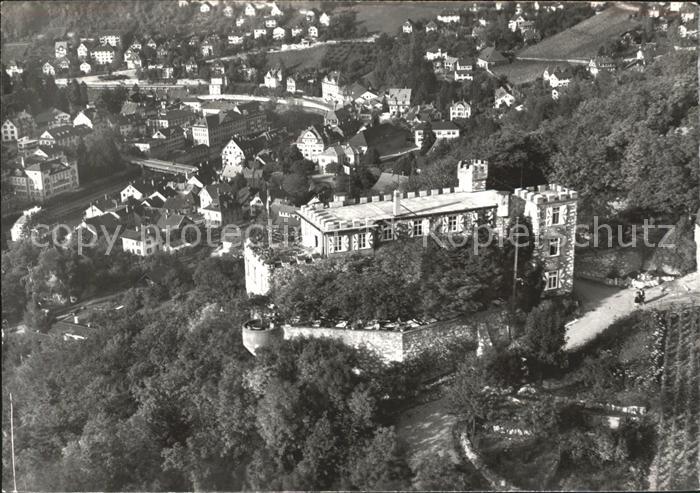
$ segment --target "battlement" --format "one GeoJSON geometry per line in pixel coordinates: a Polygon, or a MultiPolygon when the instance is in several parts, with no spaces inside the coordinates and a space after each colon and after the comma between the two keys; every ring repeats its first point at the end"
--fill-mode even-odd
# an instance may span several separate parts
{"type": "Polygon", "coordinates": [[[475,175],[484,175],[484,179],[488,173],[488,166],[489,164],[487,160],[475,159],[467,160],[463,160],[458,162],[458,169],[465,170],[471,168],[475,175]]]}
{"type": "MultiPolygon", "coordinates": [[[[361,197],[357,199],[347,198],[345,194],[335,194],[332,202],[328,203],[328,207],[322,207],[318,204],[312,205],[302,205],[301,211],[320,210],[328,208],[335,208],[354,205],[390,201],[394,201],[393,193],[390,194],[380,194],[371,196],[361,197]]],[[[453,193],[456,191],[456,187],[447,187],[440,189],[423,190],[416,192],[399,192],[399,197],[404,199],[417,197],[432,196],[453,193]]]]}
{"type": "Polygon", "coordinates": [[[472,192],[477,191],[482,191],[486,189],[486,182],[488,175],[489,168],[488,161],[477,159],[472,159],[470,160],[462,160],[457,163],[457,169],[459,188],[462,191],[472,192]]]}
{"type": "Polygon", "coordinates": [[[538,204],[565,202],[578,199],[578,192],[557,184],[549,184],[547,185],[540,185],[536,187],[518,188],[513,192],[514,196],[531,203],[538,204]]]}

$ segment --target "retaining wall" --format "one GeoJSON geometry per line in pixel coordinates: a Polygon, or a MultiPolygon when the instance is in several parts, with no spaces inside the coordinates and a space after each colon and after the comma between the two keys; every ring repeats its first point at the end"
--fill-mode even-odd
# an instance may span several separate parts
{"type": "Polygon", "coordinates": [[[402,362],[419,356],[427,351],[446,349],[456,342],[467,341],[476,343],[479,324],[481,317],[476,317],[475,321],[449,321],[439,322],[404,331],[374,330],[358,330],[321,327],[317,328],[311,327],[284,326],[284,339],[291,339],[297,337],[313,337],[320,338],[325,337],[339,340],[345,344],[356,348],[363,347],[373,351],[386,361],[395,361],[402,362]]]}

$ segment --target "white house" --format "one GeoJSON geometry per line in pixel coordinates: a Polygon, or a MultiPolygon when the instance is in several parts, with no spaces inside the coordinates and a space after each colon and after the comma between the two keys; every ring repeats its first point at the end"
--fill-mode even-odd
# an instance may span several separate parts
{"type": "Polygon", "coordinates": [[[315,125],[312,125],[302,132],[295,142],[296,146],[304,157],[314,162],[318,162],[318,157],[325,149],[329,143],[327,138],[323,130],[315,125]]]}
{"type": "Polygon", "coordinates": [[[698,7],[692,2],[684,2],[684,6],[681,9],[681,19],[683,23],[691,22],[695,19],[696,15],[696,11],[698,7]]]}
{"type": "Polygon", "coordinates": [[[322,96],[324,100],[331,101],[342,102],[343,98],[344,80],[343,76],[337,71],[332,71],[323,78],[322,83],[322,96]]]}
{"type": "Polygon", "coordinates": [[[470,118],[471,114],[471,109],[470,105],[466,102],[462,100],[454,103],[450,106],[450,120],[453,120],[457,118],[470,118]]]}
{"type": "Polygon", "coordinates": [[[284,40],[285,36],[286,36],[286,32],[285,28],[278,26],[273,29],[272,34],[274,40],[284,40]]]}
{"type": "Polygon", "coordinates": [[[440,48],[436,48],[438,49],[430,49],[426,51],[425,58],[428,61],[433,61],[439,59],[444,59],[447,55],[447,53],[443,52],[442,52],[440,48]]]}
{"type": "Polygon", "coordinates": [[[253,32],[254,39],[259,39],[257,38],[263,37],[267,35],[267,29],[263,27],[261,28],[255,28],[253,32]]]}
{"type": "Polygon", "coordinates": [[[396,116],[404,114],[410,108],[410,104],[412,92],[411,88],[390,88],[387,90],[386,101],[389,107],[389,111],[392,116],[396,116]]]}
{"type": "Polygon", "coordinates": [[[97,64],[102,65],[110,64],[114,61],[115,51],[111,45],[107,44],[99,47],[92,51],[92,56],[97,64]]]}
{"type": "Polygon", "coordinates": [[[67,41],[56,41],[55,44],[55,58],[62,58],[67,56],[68,49],[68,45],[67,41]]]}
{"type": "MultiPolygon", "coordinates": [[[[442,140],[449,140],[459,138],[460,130],[457,125],[450,121],[437,121],[430,124],[433,133],[435,134],[436,142],[442,140]]],[[[417,126],[414,130],[414,142],[417,147],[421,147],[427,129],[427,125],[423,123],[417,126]]]]}
{"type": "Polygon", "coordinates": [[[283,11],[273,2],[270,6],[270,15],[277,17],[280,17],[284,15],[283,11]]]}
{"type": "Polygon", "coordinates": [[[212,6],[208,1],[207,3],[206,1],[201,3],[199,8],[199,12],[203,14],[207,14],[212,11],[212,6]]]}
{"type": "Polygon", "coordinates": [[[43,65],[42,70],[43,74],[49,76],[55,76],[55,68],[48,62],[47,62],[43,65]]]}
{"type": "Polygon", "coordinates": [[[228,43],[231,45],[239,45],[243,43],[244,41],[244,37],[240,35],[234,34],[228,36],[228,43]]]}
{"type": "Polygon", "coordinates": [[[413,33],[413,29],[414,27],[413,22],[409,19],[403,23],[402,28],[402,32],[408,34],[409,34],[413,33]]]}
{"type": "Polygon", "coordinates": [[[290,77],[288,77],[286,81],[286,91],[292,94],[296,93],[296,82],[294,78],[290,77]]]}
{"type": "Polygon", "coordinates": [[[85,74],[89,74],[91,72],[92,68],[90,64],[86,61],[84,61],[80,64],[79,68],[81,72],[85,74]]]}
{"type": "Polygon", "coordinates": [[[231,177],[242,172],[245,161],[245,153],[239,142],[233,137],[223,148],[221,153],[222,165],[222,173],[226,170],[226,175],[231,177]]]}
{"type": "Polygon", "coordinates": [[[277,27],[277,20],[274,18],[269,18],[265,19],[265,27],[269,28],[273,28],[277,27]]]}
{"type": "Polygon", "coordinates": [[[84,125],[90,128],[93,128],[93,123],[91,119],[82,111],[80,111],[73,120],[73,127],[77,126],[84,125]]]}
{"type": "Polygon", "coordinates": [[[312,38],[317,38],[318,36],[318,28],[315,26],[310,26],[308,29],[308,36],[310,36],[312,38]]]}
{"type": "Polygon", "coordinates": [[[90,55],[90,51],[86,44],[81,42],[77,49],[77,55],[80,60],[86,60],[90,55]]]}
{"type": "Polygon", "coordinates": [[[328,166],[332,164],[337,164],[341,166],[349,173],[351,167],[353,167],[358,164],[359,158],[359,151],[349,144],[341,145],[336,144],[326,148],[317,158],[320,173],[324,174],[328,173],[328,166]]]}
{"type": "Polygon", "coordinates": [[[264,79],[264,85],[269,88],[274,89],[281,86],[283,80],[283,76],[281,68],[277,66],[272,68],[265,74],[264,79]]]}
{"type": "Polygon", "coordinates": [[[123,232],[121,238],[123,251],[139,256],[146,257],[152,255],[161,249],[161,234],[154,225],[135,230],[127,230],[123,232]]]}
{"type": "Polygon", "coordinates": [[[249,17],[253,17],[256,16],[256,10],[254,6],[250,3],[246,3],[244,11],[244,14],[249,17]]]}
{"type": "Polygon", "coordinates": [[[228,18],[230,18],[233,16],[234,10],[232,6],[230,5],[228,5],[224,7],[223,12],[224,16],[228,18]]]}
{"type": "Polygon", "coordinates": [[[503,87],[499,87],[495,92],[494,97],[494,108],[499,108],[503,105],[510,107],[515,101],[515,97],[503,87]]]}
{"type": "Polygon", "coordinates": [[[16,125],[12,121],[8,119],[3,122],[1,127],[2,133],[2,142],[12,142],[18,140],[18,129],[16,125]]]}
{"type": "Polygon", "coordinates": [[[460,15],[456,13],[449,13],[447,14],[441,14],[437,16],[437,20],[444,23],[459,23],[460,21],[460,15]]]}
{"type": "Polygon", "coordinates": [[[319,17],[319,23],[324,26],[328,27],[330,24],[330,17],[327,13],[323,12],[319,17]]]}

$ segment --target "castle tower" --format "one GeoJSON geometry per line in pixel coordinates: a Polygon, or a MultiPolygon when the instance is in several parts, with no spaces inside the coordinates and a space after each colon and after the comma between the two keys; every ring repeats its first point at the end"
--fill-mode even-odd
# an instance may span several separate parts
{"type": "Polygon", "coordinates": [[[534,254],[544,265],[544,295],[551,295],[569,293],[573,288],[575,241],[577,218],[577,192],[559,185],[551,184],[524,189],[520,187],[514,191],[512,200],[515,213],[522,213],[531,220],[535,245],[534,254]]]}
{"type": "Polygon", "coordinates": [[[469,192],[484,191],[486,188],[486,182],[488,175],[488,161],[472,159],[468,161],[460,161],[458,164],[458,191],[469,192]]]}

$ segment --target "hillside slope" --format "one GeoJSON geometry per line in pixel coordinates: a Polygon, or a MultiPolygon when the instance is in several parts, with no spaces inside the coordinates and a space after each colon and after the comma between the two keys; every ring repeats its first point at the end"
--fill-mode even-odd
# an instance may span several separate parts
{"type": "Polygon", "coordinates": [[[519,52],[516,57],[520,59],[526,59],[548,61],[575,61],[586,62],[597,55],[599,48],[612,38],[617,37],[639,26],[641,21],[637,18],[632,18],[633,12],[620,6],[614,6],[604,10],[599,14],[585,20],[566,30],[561,32],[519,52]]]}

